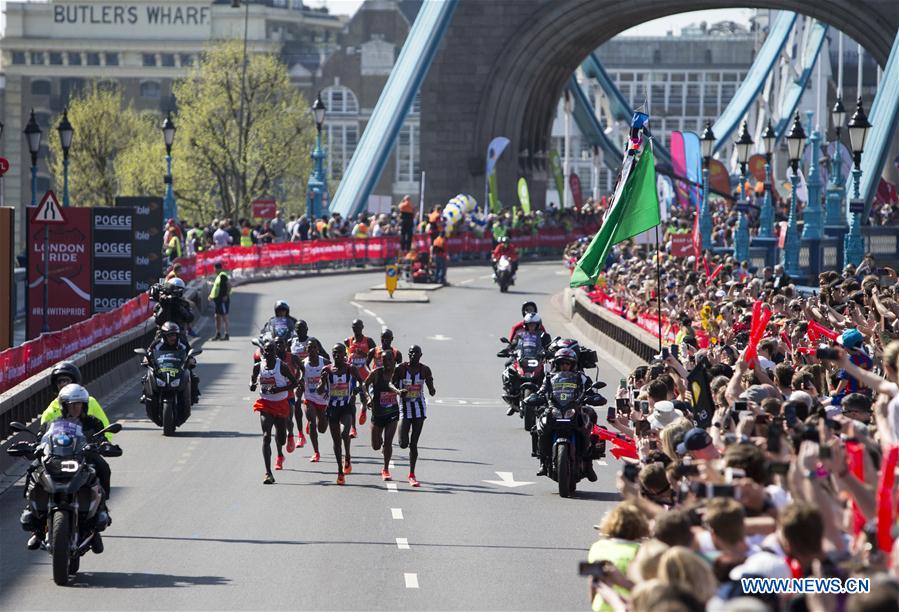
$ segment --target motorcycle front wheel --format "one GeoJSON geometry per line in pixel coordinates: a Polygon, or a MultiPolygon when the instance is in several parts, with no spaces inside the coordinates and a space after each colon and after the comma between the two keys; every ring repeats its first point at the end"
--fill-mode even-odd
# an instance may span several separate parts
{"type": "Polygon", "coordinates": [[[162,409],[163,433],[164,436],[170,436],[174,435],[175,429],[175,418],[173,401],[170,399],[164,399],[162,409]]]}
{"type": "Polygon", "coordinates": [[[559,495],[564,498],[569,497],[573,489],[571,485],[572,481],[572,476],[571,463],[569,455],[570,450],[567,444],[561,444],[555,448],[555,464],[559,495]]]}
{"type": "Polygon", "coordinates": [[[67,585],[69,578],[69,568],[70,552],[69,547],[71,536],[71,523],[69,515],[65,512],[60,511],[53,514],[50,537],[50,551],[52,558],[53,579],[56,584],[62,586],[67,585]]]}
{"type": "Polygon", "coordinates": [[[521,404],[523,407],[523,426],[526,431],[530,431],[536,426],[536,419],[535,408],[526,402],[527,398],[533,393],[530,389],[527,389],[522,392],[522,399],[521,404]]]}

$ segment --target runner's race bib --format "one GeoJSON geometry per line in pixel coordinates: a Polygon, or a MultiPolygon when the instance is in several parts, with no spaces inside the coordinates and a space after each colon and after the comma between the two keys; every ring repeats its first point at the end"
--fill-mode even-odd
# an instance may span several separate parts
{"type": "Polygon", "coordinates": [[[386,408],[393,407],[397,405],[397,394],[393,392],[380,392],[380,403],[381,407],[386,408]]]}
{"type": "Polygon", "coordinates": [[[349,396],[349,390],[348,383],[344,382],[333,383],[330,387],[329,394],[330,398],[341,398],[349,396]]]}
{"type": "Polygon", "coordinates": [[[411,384],[406,387],[407,391],[405,395],[405,400],[412,400],[417,399],[421,397],[421,392],[422,384],[411,384]]]}

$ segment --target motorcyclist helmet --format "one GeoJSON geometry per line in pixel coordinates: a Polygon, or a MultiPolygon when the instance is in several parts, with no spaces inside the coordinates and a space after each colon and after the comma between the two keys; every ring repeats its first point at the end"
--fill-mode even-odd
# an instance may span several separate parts
{"type": "Polygon", "coordinates": [[[535,313],[527,313],[524,317],[523,321],[526,328],[532,324],[533,324],[539,327],[542,323],[542,319],[538,313],[534,312],[535,313]]]}
{"type": "Polygon", "coordinates": [[[77,416],[85,411],[90,398],[88,391],[79,384],[73,383],[65,386],[60,390],[58,398],[60,403],[61,411],[64,418],[70,417],[70,409],[76,404],[81,404],[81,412],[77,416]]]}
{"type": "Polygon", "coordinates": [[[560,366],[564,363],[568,363],[573,370],[576,367],[578,359],[577,354],[575,351],[569,348],[563,348],[557,351],[553,359],[553,364],[556,369],[560,369],[560,366]]]}
{"type": "Polygon", "coordinates": [[[75,363],[68,361],[63,361],[55,365],[51,373],[51,384],[56,390],[61,387],[60,383],[63,382],[67,384],[73,383],[80,384],[82,380],[80,370],[75,363]]]}
{"type": "Polygon", "coordinates": [[[172,337],[176,338],[180,335],[181,331],[180,326],[172,321],[169,321],[164,323],[161,327],[161,334],[163,338],[167,340],[172,337]]]}
{"type": "Polygon", "coordinates": [[[275,315],[279,317],[278,313],[281,309],[285,311],[285,316],[289,315],[290,309],[289,304],[285,301],[279,300],[275,302],[274,309],[275,315]]]}
{"type": "Polygon", "coordinates": [[[522,304],[521,313],[523,318],[528,312],[537,313],[538,309],[536,303],[532,301],[528,301],[522,304]]]}
{"type": "Polygon", "coordinates": [[[509,239],[507,236],[503,236],[499,238],[498,243],[502,245],[508,245],[509,243],[509,239]]]}
{"type": "Polygon", "coordinates": [[[166,282],[166,286],[168,289],[170,294],[178,297],[182,296],[186,288],[184,281],[180,278],[174,277],[166,282]]]}

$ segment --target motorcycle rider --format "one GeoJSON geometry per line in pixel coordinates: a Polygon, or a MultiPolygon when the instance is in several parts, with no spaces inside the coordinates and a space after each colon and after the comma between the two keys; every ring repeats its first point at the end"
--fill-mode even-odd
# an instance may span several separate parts
{"type": "Polygon", "coordinates": [[[497,264],[503,255],[510,261],[513,280],[518,268],[518,255],[517,251],[510,241],[508,236],[503,236],[498,239],[498,243],[491,255],[491,259],[494,272],[496,274],[497,264]]]}
{"type": "Polygon", "coordinates": [[[186,285],[182,279],[175,277],[166,282],[162,291],[156,292],[154,299],[158,299],[153,314],[157,328],[161,328],[166,322],[171,322],[177,325],[181,330],[183,343],[189,346],[187,335],[187,326],[193,322],[195,318],[191,309],[191,303],[183,298],[186,285]]]}
{"type": "MultiPolygon", "coordinates": [[[[558,350],[553,359],[553,371],[547,374],[539,394],[548,401],[557,387],[573,385],[577,393],[581,394],[593,385],[589,376],[577,370],[578,356],[574,350],[566,348],[558,350]]],[[[589,481],[594,483],[597,479],[591,456],[592,440],[590,434],[596,421],[596,414],[592,407],[583,406],[578,413],[578,448],[582,449],[582,468],[589,481]]],[[[532,432],[532,436],[536,436],[537,442],[536,447],[541,466],[538,476],[546,475],[551,462],[552,440],[549,432],[541,426],[544,419],[538,418],[537,432],[532,432]]]]}
{"type": "MultiPolygon", "coordinates": [[[[183,360],[190,349],[189,345],[183,340],[181,328],[175,322],[167,322],[162,325],[159,333],[161,337],[154,341],[147,350],[150,355],[174,352],[183,360]]],[[[191,406],[199,402],[199,379],[195,372],[196,361],[192,356],[185,365],[190,373],[189,382],[185,389],[182,401],[186,410],[186,418],[190,417],[191,406]]],[[[144,393],[140,402],[148,402],[151,395],[149,381],[145,380],[144,393]]],[[[142,363],[147,364],[146,357],[142,363]]]]}
{"type": "MultiPolygon", "coordinates": [[[[355,319],[352,323],[352,327],[353,335],[344,340],[344,344],[347,348],[349,365],[355,370],[360,382],[365,380],[369,373],[367,366],[369,354],[377,345],[372,338],[368,337],[363,334],[364,324],[361,319],[355,319]]],[[[350,432],[350,438],[356,438],[357,434],[355,424],[356,420],[355,403],[353,403],[353,420],[350,432]]]]}
{"type": "Polygon", "coordinates": [[[415,476],[415,469],[418,457],[418,444],[426,416],[427,400],[423,391],[423,386],[427,385],[428,393],[433,397],[436,393],[432,373],[429,367],[421,362],[422,350],[418,345],[412,345],[408,352],[408,361],[397,366],[394,375],[394,384],[406,392],[402,397],[402,422],[400,428],[399,444],[402,449],[409,448],[410,470],[408,477],[409,484],[413,487],[418,487],[419,483],[415,476]]]}
{"type": "MultiPolygon", "coordinates": [[[[55,365],[50,374],[51,388],[58,393],[66,385],[74,383],[80,385],[82,381],[82,375],[76,364],[70,361],[63,361],[55,365]]],[[[41,426],[62,417],[62,409],[58,395],[42,413],[40,422],[41,426]]],[[[87,414],[98,419],[102,423],[104,428],[109,425],[109,420],[99,402],[91,395],[88,401],[87,414]]],[[[111,442],[114,434],[107,432],[104,437],[111,442]]]]}
{"type": "MultiPolygon", "coordinates": [[[[526,317],[528,313],[538,314],[537,304],[532,301],[528,301],[523,304],[521,308],[522,320],[516,323],[512,328],[508,336],[510,340],[514,338],[520,330],[524,329],[525,325],[524,317],[526,317]]],[[[546,332],[541,320],[539,328],[541,332],[546,332]]]]}
{"type": "Polygon", "coordinates": [[[503,386],[504,390],[503,397],[510,405],[506,413],[509,417],[516,412],[515,404],[519,393],[518,384],[519,378],[514,365],[514,352],[520,348],[533,349],[540,347],[545,351],[551,342],[551,338],[542,328],[542,319],[538,313],[528,312],[523,319],[524,327],[516,332],[515,336],[510,339],[510,344],[502,353],[512,358],[503,375],[503,386]]]}
{"type": "MultiPolygon", "coordinates": [[[[52,422],[61,419],[69,420],[80,425],[85,438],[89,440],[106,426],[100,419],[89,414],[87,410],[90,402],[90,395],[84,387],[76,383],[70,383],[60,389],[58,399],[60,407],[59,417],[42,422],[38,437],[42,438],[52,422]]],[[[96,518],[98,529],[95,533],[91,546],[94,553],[99,554],[103,552],[103,543],[99,532],[111,523],[106,501],[109,497],[111,472],[108,464],[100,454],[95,452],[86,452],[85,461],[91,465],[102,490],[100,506],[96,518]]],[[[38,549],[44,538],[44,524],[34,530],[27,543],[27,549],[32,550],[38,549]]],[[[31,475],[33,471],[39,464],[35,461],[29,469],[26,481],[26,498],[30,499],[30,492],[36,484],[31,475]]],[[[35,521],[30,505],[23,513],[21,520],[23,527],[35,521]]]]}
{"type": "Polygon", "coordinates": [[[266,334],[283,338],[288,342],[298,322],[298,320],[290,316],[290,308],[288,302],[281,300],[277,300],[274,306],[274,316],[268,320],[261,330],[260,337],[266,334]]]}
{"type": "Polygon", "coordinates": [[[253,405],[253,410],[260,413],[260,420],[263,436],[262,451],[266,472],[263,484],[275,484],[271,468],[271,435],[273,426],[276,431],[277,456],[275,470],[283,469],[284,456],[282,450],[286,440],[286,422],[290,414],[290,407],[287,399],[289,390],[296,388],[299,383],[287,365],[278,358],[278,347],[274,341],[270,340],[262,344],[261,351],[262,361],[254,364],[251,376],[250,391],[256,391],[258,379],[260,386],[260,396],[253,405]]]}
{"type": "Polygon", "coordinates": [[[336,344],[332,349],[333,363],[325,366],[322,370],[318,390],[319,395],[328,395],[327,414],[337,466],[337,484],[341,485],[345,484],[345,474],[350,474],[352,470],[350,451],[351,437],[350,433],[355,419],[355,396],[360,395],[364,407],[368,402],[362,379],[358,376],[358,369],[347,364],[347,350],[345,344],[336,344]],[[345,449],[345,457],[341,453],[341,440],[345,449]]]}
{"type": "Polygon", "coordinates": [[[367,363],[372,371],[383,366],[383,355],[386,353],[392,353],[394,357],[394,364],[399,364],[402,360],[402,355],[398,349],[391,346],[394,338],[393,332],[389,329],[385,329],[380,336],[381,345],[369,351],[367,359],[367,363]]]}

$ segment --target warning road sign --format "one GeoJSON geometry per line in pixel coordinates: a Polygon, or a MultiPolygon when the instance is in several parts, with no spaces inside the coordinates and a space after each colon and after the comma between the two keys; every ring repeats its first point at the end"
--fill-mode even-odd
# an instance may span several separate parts
{"type": "Polygon", "coordinates": [[[52,190],[48,190],[43,196],[32,217],[32,223],[39,224],[65,224],[65,219],[61,207],[57,198],[52,190]]]}
{"type": "Polygon", "coordinates": [[[7,171],[8,171],[10,166],[8,161],[5,157],[0,157],[0,176],[1,176],[5,175],[7,171]]]}

